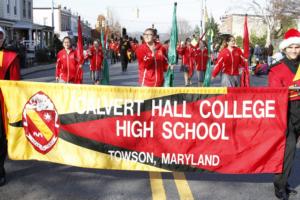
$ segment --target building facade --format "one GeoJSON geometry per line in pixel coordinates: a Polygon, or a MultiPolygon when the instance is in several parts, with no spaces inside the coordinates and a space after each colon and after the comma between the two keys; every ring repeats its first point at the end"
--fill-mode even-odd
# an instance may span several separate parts
{"type": "MultiPolygon", "coordinates": [[[[229,14],[231,15],[226,15],[221,17],[221,24],[219,28],[221,33],[226,33],[231,34],[236,37],[238,36],[242,36],[243,38],[244,29],[244,25],[245,15],[239,14],[229,14]]],[[[267,30],[267,26],[263,21],[261,17],[256,15],[248,15],[248,30],[250,35],[254,34],[258,37],[262,37],[266,34],[267,30]]]]}
{"type": "MultiPolygon", "coordinates": [[[[77,37],[77,33],[78,21],[77,23],[78,18],[78,14],[72,13],[71,9],[66,8],[68,7],[62,7],[61,5],[57,5],[59,6],[53,8],[53,12],[51,7],[39,7],[33,8],[34,23],[47,26],[52,26],[53,23],[54,27],[54,33],[58,35],[61,40],[65,37],[68,36],[72,38],[77,37]],[[53,17],[54,21],[52,23],[52,11],[53,13],[53,17]]],[[[89,23],[85,21],[85,22],[82,21],[83,36],[86,38],[90,38],[91,36],[91,30],[90,25],[89,23]]]]}
{"type": "Polygon", "coordinates": [[[37,46],[42,46],[48,44],[49,46],[51,42],[50,40],[52,32],[53,32],[51,27],[43,26],[38,25],[33,23],[33,4],[32,0],[0,0],[0,26],[6,30],[7,34],[7,38],[8,44],[12,45],[16,45],[21,42],[29,49],[33,49],[37,46]]]}

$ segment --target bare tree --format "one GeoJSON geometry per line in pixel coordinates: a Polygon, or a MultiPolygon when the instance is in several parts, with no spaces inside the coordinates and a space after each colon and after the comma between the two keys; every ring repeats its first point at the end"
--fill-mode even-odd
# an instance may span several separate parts
{"type": "Polygon", "coordinates": [[[294,17],[298,17],[300,12],[300,1],[298,0],[263,0],[263,4],[262,2],[257,0],[253,0],[250,4],[250,8],[247,9],[253,9],[256,14],[261,17],[266,24],[267,26],[267,36],[266,45],[270,45],[272,36],[279,36],[282,34],[283,26],[286,25],[281,22],[286,22],[286,21],[294,17]]]}
{"type": "Polygon", "coordinates": [[[183,19],[178,19],[178,35],[179,40],[183,41],[188,37],[190,37],[193,33],[193,32],[192,28],[187,20],[183,19]]]}
{"type": "Polygon", "coordinates": [[[300,9],[300,1],[298,0],[274,0],[274,3],[277,8],[279,8],[282,14],[294,17],[299,17],[300,9]]]}
{"type": "Polygon", "coordinates": [[[279,22],[277,19],[277,13],[273,12],[273,0],[264,0],[264,3],[262,4],[256,0],[252,0],[252,3],[250,4],[250,8],[252,8],[257,15],[261,17],[266,24],[267,26],[267,34],[266,45],[269,45],[271,42],[271,38],[272,32],[274,32],[277,26],[278,28],[279,24],[279,22]]]}

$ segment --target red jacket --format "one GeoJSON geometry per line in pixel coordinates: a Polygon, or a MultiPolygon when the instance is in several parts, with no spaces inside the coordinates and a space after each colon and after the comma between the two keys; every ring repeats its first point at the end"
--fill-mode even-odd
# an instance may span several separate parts
{"type": "Polygon", "coordinates": [[[0,50],[0,80],[20,80],[20,64],[18,55],[14,52],[12,52],[4,50],[0,50]]]}
{"type": "Polygon", "coordinates": [[[205,71],[206,69],[208,58],[208,50],[206,48],[202,50],[199,48],[197,48],[195,52],[196,68],[199,71],[205,71]]]}
{"type": "Polygon", "coordinates": [[[139,45],[137,43],[133,42],[131,42],[130,45],[133,52],[135,52],[137,49],[139,45]]]}
{"type": "Polygon", "coordinates": [[[136,53],[136,55],[138,60],[139,70],[139,82],[142,86],[155,87],[159,87],[163,85],[164,81],[164,72],[167,70],[168,66],[167,58],[166,53],[166,49],[160,44],[156,44],[156,51],[154,56],[152,56],[152,52],[147,45],[148,44],[142,44],[137,48],[136,53]]]}
{"type": "Polygon", "coordinates": [[[93,47],[89,49],[91,55],[89,55],[90,63],[90,70],[93,71],[97,71],[101,69],[102,63],[104,58],[102,50],[99,46],[98,51],[93,47]]]}
{"type": "MultiPolygon", "coordinates": [[[[271,67],[270,70],[268,80],[268,85],[271,87],[286,87],[295,86],[299,87],[300,85],[300,80],[294,81],[293,80],[296,74],[297,68],[288,64],[287,64],[286,60],[288,60],[285,58],[277,64],[271,67]],[[291,69],[294,67],[296,69],[291,69]]],[[[296,91],[291,91],[293,90],[289,91],[289,96],[291,101],[296,100],[300,100],[300,93],[296,91]]],[[[298,69],[299,71],[299,66],[298,69]]]]}
{"type": "MultiPolygon", "coordinates": [[[[4,50],[0,50],[0,80],[20,80],[20,64],[18,55],[14,52],[12,52],[4,50]]],[[[5,124],[6,116],[3,107],[4,109],[3,101],[4,103],[4,98],[3,98],[1,90],[0,91],[0,115],[2,115],[2,119],[4,120],[4,124],[5,124]]],[[[4,126],[4,130],[6,134],[6,126],[4,126]]]]}
{"type": "Polygon", "coordinates": [[[56,73],[56,77],[58,77],[68,83],[78,83],[80,82],[78,77],[81,70],[79,67],[79,59],[77,58],[77,54],[75,50],[71,49],[71,50],[68,55],[65,49],[64,49],[60,51],[57,56],[56,73]]]}
{"type": "Polygon", "coordinates": [[[243,67],[246,65],[245,64],[242,52],[239,48],[235,47],[234,47],[231,53],[228,48],[224,48],[219,54],[218,59],[216,63],[215,67],[212,73],[212,77],[216,77],[220,71],[228,75],[239,75],[239,67],[243,67]]]}
{"type": "Polygon", "coordinates": [[[182,47],[178,47],[177,50],[178,54],[182,56],[182,61],[183,65],[188,66],[186,67],[191,67],[192,65],[191,66],[191,61],[193,50],[191,47],[187,47],[186,46],[182,47]]]}
{"type": "Polygon", "coordinates": [[[188,66],[189,76],[190,78],[193,74],[195,64],[196,48],[192,46],[185,46],[183,47],[178,47],[177,50],[178,54],[182,56],[182,62],[187,68],[188,66]]]}

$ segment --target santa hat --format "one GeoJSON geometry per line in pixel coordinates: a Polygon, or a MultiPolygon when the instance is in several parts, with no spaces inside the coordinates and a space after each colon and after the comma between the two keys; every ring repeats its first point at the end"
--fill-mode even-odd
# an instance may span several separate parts
{"type": "Polygon", "coordinates": [[[283,41],[280,43],[279,48],[282,51],[286,48],[293,44],[299,44],[300,46],[300,32],[298,30],[294,29],[290,29],[285,33],[283,41]]]}

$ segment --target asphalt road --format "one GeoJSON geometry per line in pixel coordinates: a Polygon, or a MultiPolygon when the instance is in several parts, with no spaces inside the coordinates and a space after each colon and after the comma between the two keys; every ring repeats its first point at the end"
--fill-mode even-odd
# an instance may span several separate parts
{"type": "MultiPolygon", "coordinates": [[[[224,200],[275,200],[272,181],[273,174],[247,175],[233,175],[190,173],[153,173],[130,171],[99,170],[79,168],[44,162],[34,161],[16,161],[8,160],[5,165],[7,172],[7,176],[8,182],[6,186],[0,188],[0,200],[13,200],[17,199],[28,200],[77,200],[81,199],[92,200],[101,199],[114,200],[123,199],[127,200],[164,199],[175,199],[224,200]]],[[[111,81],[111,85],[124,85],[137,86],[137,63],[129,64],[128,72],[122,73],[121,66],[117,64],[110,67],[111,81]]],[[[54,67],[45,70],[28,74],[23,70],[23,80],[36,81],[54,82],[54,67]]],[[[300,152],[298,148],[296,156],[294,168],[290,181],[290,185],[294,186],[300,193],[300,152]]],[[[253,76],[251,79],[253,85],[258,86],[266,85],[267,77],[263,76],[257,77],[253,76]]],[[[183,86],[183,76],[177,66],[175,77],[175,86],[183,86]]],[[[89,75],[87,67],[85,67],[84,82],[90,84],[89,75]]],[[[290,197],[291,200],[300,200],[300,194],[290,197]]],[[[214,80],[213,85],[219,86],[220,82],[219,78],[214,80]]],[[[194,85],[196,87],[196,78],[193,79],[194,85]]]]}

